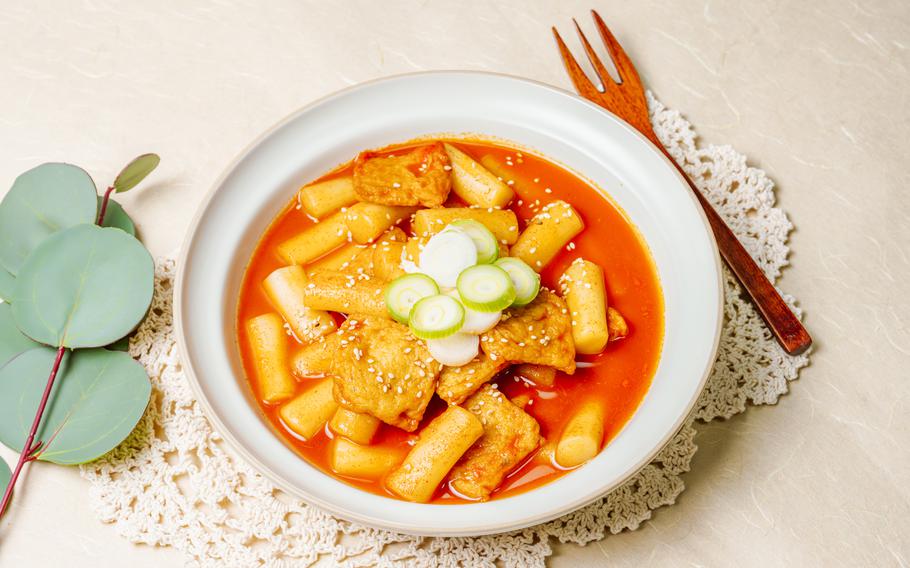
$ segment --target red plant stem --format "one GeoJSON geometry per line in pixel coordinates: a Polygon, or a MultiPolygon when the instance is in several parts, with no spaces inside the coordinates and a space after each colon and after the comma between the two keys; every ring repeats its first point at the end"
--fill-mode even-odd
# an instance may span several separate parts
{"type": "Polygon", "coordinates": [[[36,454],[42,447],[42,442],[34,443],[34,438],[39,427],[53,388],[54,383],[62,361],[66,348],[62,346],[58,348],[55,360],[44,391],[26,441],[20,454],[18,462],[0,503],[0,517],[5,511],[12,495],[13,489],[24,465],[28,462],[38,459],[36,454]]]}
{"type": "Polygon", "coordinates": [[[114,191],[114,186],[109,186],[106,191],[103,197],[100,209],[96,223],[97,225],[101,226],[103,222],[111,195],[114,191]]]}

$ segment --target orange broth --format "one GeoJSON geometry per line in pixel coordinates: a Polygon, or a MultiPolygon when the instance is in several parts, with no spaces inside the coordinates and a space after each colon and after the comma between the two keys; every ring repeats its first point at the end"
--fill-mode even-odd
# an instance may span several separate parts
{"type": "MultiPolygon", "coordinates": [[[[458,139],[449,141],[476,159],[489,154],[503,165],[510,156],[516,197],[510,206],[518,216],[521,229],[540,207],[559,198],[571,204],[582,217],[587,228],[573,240],[575,247],[566,247],[541,273],[543,285],[558,291],[557,279],[575,258],[582,257],[603,267],[610,305],[621,312],[631,328],[628,337],[609,343],[603,353],[591,356],[577,355],[576,360],[583,363],[571,377],[558,371],[553,388],[538,388],[506,370],[492,381],[510,398],[523,393],[530,394],[533,402],[524,409],[540,423],[541,433],[548,441],[557,439],[573,409],[590,396],[607,402],[604,446],[620,431],[644,398],[657,367],[663,336],[663,307],[659,279],[646,245],[625,214],[590,184],[543,157],[490,142],[458,139]]],[[[296,196],[279,214],[260,240],[246,269],[238,300],[237,340],[247,378],[254,393],[259,392],[244,321],[273,310],[260,284],[272,271],[286,264],[276,253],[277,245],[314,224],[297,206],[296,196]]],[[[277,433],[306,460],[329,475],[371,493],[397,498],[384,488],[382,481],[358,479],[339,475],[331,471],[329,455],[332,432],[327,427],[306,442],[284,426],[278,414],[278,405],[258,404],[277,433]]],[[[510,473],[490,499],[512,495],[545,484],[567,473],[536,452],[510,473]]],[[[415,441],[420,430],[447,405],[434,396],[419,429],[411,434],[383,423],[372,443],[404,454],[415,441]]],[[[469,503],[451,491],[445,480],[437,490],[433,503],[469,503]]],[[[350,162],[321,178],[326,179],[351,173],[350,162]]],[[[292,336],[287,337],[291,354],[302,347],[292,336]]],[[[386,148],[388,153],[415,146],[415,142],[386,148]]],[[[447,206],[461,206],[453,192],[447,206]]],[[[298,394],[308,388],[308,380],[301,379],[298,394]]]]}

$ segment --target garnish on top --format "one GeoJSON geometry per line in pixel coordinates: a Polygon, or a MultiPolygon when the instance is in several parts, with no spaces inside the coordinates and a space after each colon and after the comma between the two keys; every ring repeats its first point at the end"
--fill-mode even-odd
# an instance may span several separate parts
{"type": "Polygon", "coordinates": [[[479,353],[479,336],[499,324],[504,309],[526,305],[535,299],[540,288],[540,276],[522,260],[514,257],[499,257],[500,249],[496,236],[483,224],[473,219],[459,219],[450,223],[430,238],[419,255],[418,264],[403,262],[403,268],[413,273],[398,277],[386,286],[384,296],[388,312],[397,321],[408,324],[415,336],[425,340],[433,358],[446,366],[462,366],[473,360],[479,353]]]}

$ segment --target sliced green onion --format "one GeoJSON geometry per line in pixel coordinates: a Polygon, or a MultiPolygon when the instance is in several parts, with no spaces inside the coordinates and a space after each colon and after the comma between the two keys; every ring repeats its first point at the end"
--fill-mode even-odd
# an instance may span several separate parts
{"type": "Polygon", "coordinates": [[[438,294],[439,289],[435,281],[428,276],[421,274],[408,274],[395,279],[386,286],[384,294],[385,303],[390,314],[395,320],[401,323],[408,324],[411,311],[414,305],[421,299],[438,294]]]}
{"type": "Polygon", "coordinates": [[[465,268],[475,265],[477,261],[477,250],[471,238],[464,231],[453,229],[446,229],[431,237],[422,250],[419,256],[419,266],[421,271],[431,277],[442,287],[454,287],[458,276],[465,268]]]}
{"type": "Polygon", "coordinates": [[[475,220],[466,219],[453,222],[448,226],[459,229],[468,235],[472,240],[477,250],[477,264],[489,264],[494,262],[499,256],[499,244],[496,238],[490,230],[481,223],[475,220]]]}
{"type": "Polygon", "coordinates": [[[465,269],[458,277],[456,287],[463,303],[469,308],[481,312],[495,312],[503,309],[511,305],[516,295],[516,290],[508,273],[495,265],[478,265],[465,269]]]}
{"type": "MultiPolygon", "coordinates": [[[[469,308],[465,306],[465,318],[460,333],[479,335],[488,331],[494,327],[501,321],[502,311],[488,312],[480,312],[469,308]]],[[[457,290],[453,289],[444,293],[463,303],[457,290]]]]}
{"type": "Polygon", "coordinates": [[[462,326],[465,314],[464,309],[458,301],[449,296],[439,294],[421,299],[413,306],[410,315],[409,324],[413,334],[422,339],[441,339],[455,334],[462,326]]]}
{"type": "Polygon", "coordinates": [[[433,339],[427,340],[427,347],[431,355],[435,360],[444,365],[455,367],[464,365],[475,359],[479,352],[479,337],[476,335],[471,335],[464,333],[457,333],[442,339],[433,339]]]}
{"type": "Polygon", "coordinates": [[[510,277],[516,292],[515,298],[512,305],[522,307],[535,299],[540,289],[540,275],[524,262],[516,257],[505,257],[496,261],[495,265],[507,272],[510,277]]]}

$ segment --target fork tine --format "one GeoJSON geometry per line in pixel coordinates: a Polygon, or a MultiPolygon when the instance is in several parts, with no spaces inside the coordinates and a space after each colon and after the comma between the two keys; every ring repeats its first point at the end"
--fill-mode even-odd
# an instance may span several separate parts
{"type": "Polygon", "coordinates": [[[605,44],[619,75],[621,83],[629,82],[633,84],[638,88],[643,91],[640,79],[636,69],[627,55],[596,10],[592,10],[592,15],[599,31],[601,37],[605,44]]]}
{"type": "Polygon", "coordinates": [[[577,21],[573,17],[573,22],[579,37],[589,60],[601,82],[605,91],[610,82],[615,83],[608,71],[592,47],[579,25],[577,21]]]}
{"type": "Polygon", "coordinates": [[[588,97],[600,94],[600,92],[587,76],[574,58],[555,27],[552,30],[555,38],[565,67],[575,87],[582,96],[588,97]]]}

